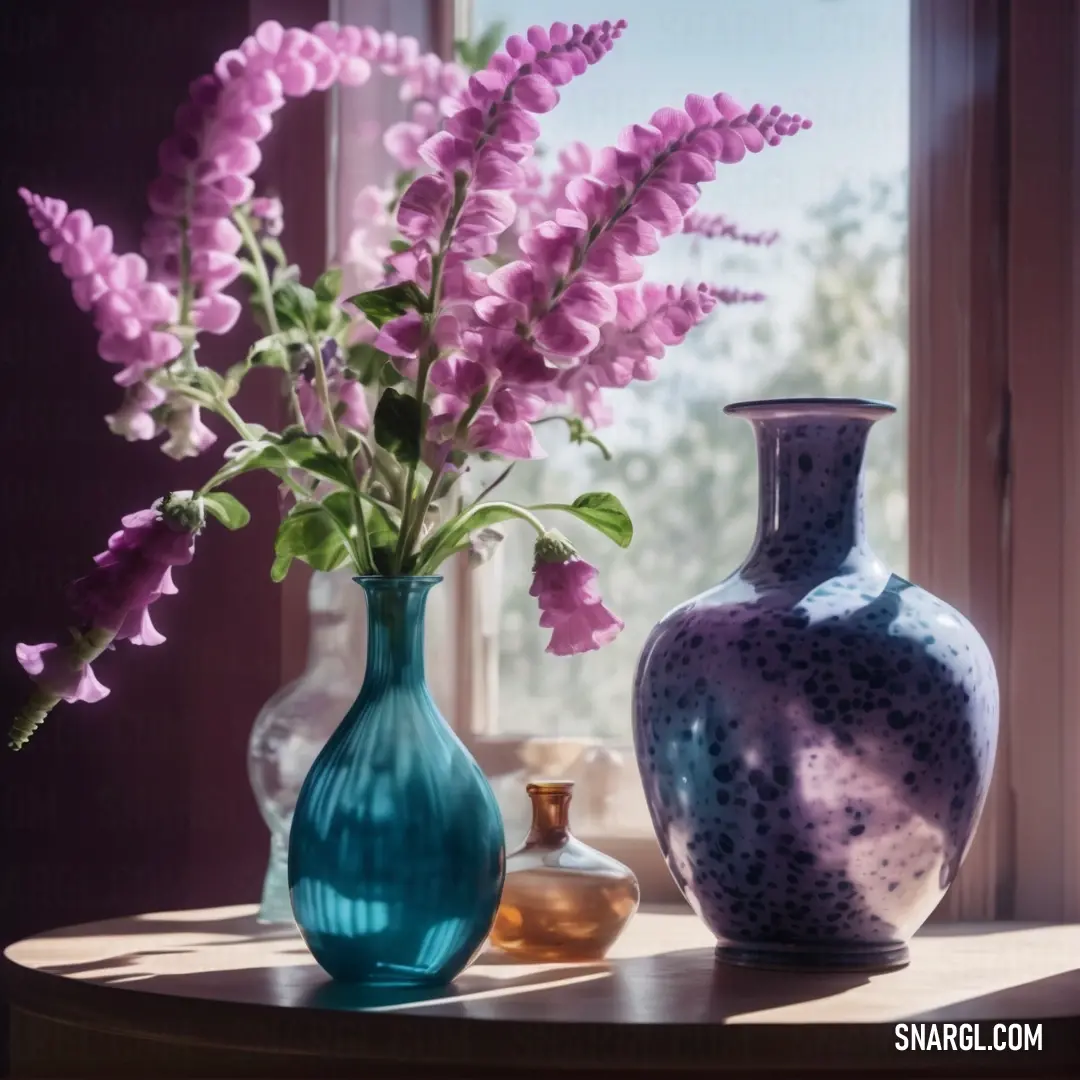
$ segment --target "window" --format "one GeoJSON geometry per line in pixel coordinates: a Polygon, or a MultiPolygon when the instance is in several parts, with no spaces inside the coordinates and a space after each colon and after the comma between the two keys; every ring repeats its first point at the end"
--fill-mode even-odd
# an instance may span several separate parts
{"type": "MultiPolygon", "coordinates": [[[[603,594],[627,625],[617,642],[598,652],[568,660],[548,656],[528,589],[531,537],[511,529],[493,561],[474,573],[475,633],[481,657],[471,720],[482,760],[485,740],[500,748],[489,762],[511,837],[527,829],[528,804],[521,789],[527,776],[559,771],[579,781],[573,816],[579,833],[647,860],[655,845],[630,742],[630,696],[637,656],[650,629],[671,607],[717,583],[739,564],[753,538],[756,504],[756,453],[748,424],[722,415],[723,404],[741,398],[819,392],[905,401],[907,381],[906,224],[908,141],[909,0],[818,0],[805,4],[735,0],[667,7],[631,0],[618,7],[630,28],[601,66],[562,90],[563,104],[540,119],[545,169],[556,169],[558,151],[579,141],[594,149],[613,143],[621,128],[690,93],[728,92],[746,104],[760,100],[826,119],[804,137],[744,161],[704,187],[699,211],[727,218],[752,237],[777,232],[776,243],[744,243],[729,238],[675,237],[646,262],[646,278],[663,282],[703,281],[767,294],[766,302],[725,306],[664,359],[657,379],[607,393],[614,421],[598,432],[615,455],[607,462],[596,448],[572,445],[555,424],[537,430],[549,460],[517,465],[499,490],[524,503],[548,501],[591,490],[611,490],[623,500],[635,521],[636,537],[628,552],[609,547],[586,530],[564,530],[600,569],[603,594]]],[[[871,530],[879,551],[901,574],[907,565],[905,425],[897,418],[874,431],[869,469],[871,530]]],[[[497,22],[517,30],[523,12],[508,0],[474,0],[470,7],[474,35],[497,22]]],[[[530,6],[528,20],[545,24],[566,15],[557,2],[530,6]]],[[[611,16],[604,3],[588,3],[572,9],[579,23],[611,16]]]]}

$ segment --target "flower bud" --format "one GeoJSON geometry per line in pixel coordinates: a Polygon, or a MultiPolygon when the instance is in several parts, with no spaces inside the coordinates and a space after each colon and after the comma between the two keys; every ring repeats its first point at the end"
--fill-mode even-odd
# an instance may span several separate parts
{"type": "Polygon", "coordinates": [[[537,539],[534,552],[536,562],[555,563],[563,563],[576,556],[576,550],[568,539],[556,529],[550,529],[537,539]]]}

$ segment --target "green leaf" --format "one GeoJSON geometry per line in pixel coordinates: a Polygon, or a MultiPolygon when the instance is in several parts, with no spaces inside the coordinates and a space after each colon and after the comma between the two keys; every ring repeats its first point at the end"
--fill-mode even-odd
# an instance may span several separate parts
{"type": "Polygon", "coordinates": [[[365,493],[360,493],[365,505],[365,517],[370,544],[373,549],[383,548],[394,549],[398,541],[400,525],[400,512],[365,493]]]}
{"type": "Polygon", "coordinates": [[[458,57],[461,63],[472,71],[477,71],[485,68],[505,37],[506,27],[502,21],[491,24],[473,43],[463,38],[455,40],[454,45],[458,57]]]}
{"type": "Polygon", "coordinates": [[[276,237],[264,237],[261,241],[261,246],[264,253],[268,255],[281,267],[287,266],[287,258],[280,242],[276,237]]]}
{"type": "Polygon", "coordinates": [[[298,503],[280,524],[275,541],[275,567],[283,557],[300,558],[317,570],[328,571],[336,569],[348,560],[349,554],[340,526],[331,513],[320,503],[298,503]]]}
{"type": "MultiPolygon", "coordinates": [[[[259,469],[267,469],[273,471],[280,471],[288,468],[290,463],[275,443],[260,439],[226,463],[217,475],[226,474],[230,478],[259,469]]],[[[215,477],[216,482],[222,482],[215,477]]]]}
{"type": "Polygon", "coordinates": [[[314,330],[329,337],[333,337],[338,329],[347,325],[348,319],[335,302],[319,300],[316,304],[312,323],[314,330]]]}
{"type": "Polygon", "coordinates": [[[289,346],[306,343],[307,337],[306,331],[298,326],[275,334],[267,335],[255,342],[248,351],[244,363],[251,366],[276,367],[289,371],[289,346]]]}
{"type": "Polygon", "coordinates": [[[346,350],[345,359],[346,367],[355,374],[360,382],[366,385],[374,384],[379,378],[382,368],[390,362],[387,354],[377,349],[371,343],[359,343],[351,346],[346,350]]]}
{"type": "Polygon", "coordinates": [[[314,291],[317,299],[335,304],[341,292],[343,277],[342,270],[338,268],[331,268],[322,274],[314,284],[314,291]]]}
{"type": "Polygon", "coordinates": [[[569,513],[588,524],[611,539],[623,548],[629,547],[633,537],[633,526],[627,511],[618,498],[609,493],[600,492],[583,494],[570,505],[560,504],[543,504],[528,508],[533,511],[546,510],[554,510],[569,513]]]}
{"type": "Polygon", "coordinates": [[[220,523],[230,530],[234,530],[244,527],[250,520],[250,512],[233,496],[225,492],[209,492],[202,496],[206,511],[213,515],[220,523]]]}
{"type": "Polygon", "coordinates": [[[225,384],[224,378],[214,370],[206,367],[200,367],[193,373],[192,382],[196,388],[205,392],[216,395],[224,392],[225,384]]]}
{"type": "Polygon", "coordinates": [[[419,462],[423,426],[426,409],[414,397],[402,394],[392,388],[386,388],[380,398],[373,419],[374,438],[377,444],[389,452],[401,463],[409,466],[419,462]]]}
{"type": "Polygon", "coordinates": [[[274,268],[271,275],[271,283],[272,289],[275,293],[286,284],[290,283],[299,282],[301,274],[299,266],[295,264],[289,265],[280,265],[274,268]]]}
{"type": "Polygon", "coordinates": [[[472,43],[466,39],[455,39],[454,44],[454,48],[458,59],[461,64],[475,71],[473,64],[473,50],[472,43]]]}
{"type": "Polygon", "coordinates": [[[506,35],[506,24],[500,20],[491,24],[474,43],[472,59],[474,70],[479,70],[487,67],[492,57],[499,47],[506,35]]]}
{"type": "Polygon", "coordinates": [[[239,260],[241,275],[245,281],[253,287],[258,287],[259,275],[254,264],[249,260],[241,258],[239,260]]]}
{"type": "Polygon", "coordinates": [[[351,487],[355,480],[352,464],[331,451],[324,440],[318,436],[310,436],[299,429],[290,433],[278,444],[280,451],[292,465],[303,469],[323,479],[328,479],[345,487],[351,487]]]}
{"type": "Polygon", "coordinates": [[[348,302],[356,306],[377,327],[382,327],[385,323],[410,311],[425,311],[428,303],[428,298],[413,281],[398,284],[358,294],[350,297],[348,302]]]}
{"type": "Polygon", "coordinates": [[[312,331],[316,320],[317,299],[313,290],[293,281],[286,281],[274,292],[274,307],[280,323],[284,328],[301,328],[312,331]]]}
{"type": "Polygon", "coordinates": [[[293,555],[280,555],[275,557],[271,569],[271,580],[277,583],[284,580],[293,561],[293,555]]]}
{"type": "Polygon", "coordinates": [[[391,251],[396,254],[402,253],[410,250],[411,246],[406,240],[396,239],[390,242],[391,251]]]}

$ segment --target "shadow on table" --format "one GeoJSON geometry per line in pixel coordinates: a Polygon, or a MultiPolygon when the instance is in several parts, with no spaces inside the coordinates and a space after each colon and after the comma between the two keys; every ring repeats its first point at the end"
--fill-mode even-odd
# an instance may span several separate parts
{"type": "Polygon", "coordinates": [[[241,915],[226,915],[195,920],[171,919],[167,917],[155,918],[144,916],[124,917],[84,925],[75,925],[40,935],[43,939],[78,936],[85,937],[125,937],[166,934],[188,934],[225,935],[246,938],[253,941],[286,937],[300,937],[295,926],[287,924],[260,924],[253,914],[241,915]]]}
{"type": "Polygon", "coordinates": [[[485,954],[448,987],[410,989],[357,987],[330,981],[298,943],[274,950],[281,963],[268,965],[263,951],[233,949],[242,942],[222,943],[218,966],[184,971],[184,956],[201,950],[182,948],[123,954],[84,963],[51,966],[42,970],[92,984],[131,988],[155,994],[246,1004],[254,1003],[335,1011],[369,1011],[495,1019],[662,1023],[668,1024],[721,1023],[732,1017],[834,996],[869,981],[866,975],[850,973],[793,975],[717,964],[712,948],[689,949],[653,956],[598,963],[523,965],[485,954]]]}

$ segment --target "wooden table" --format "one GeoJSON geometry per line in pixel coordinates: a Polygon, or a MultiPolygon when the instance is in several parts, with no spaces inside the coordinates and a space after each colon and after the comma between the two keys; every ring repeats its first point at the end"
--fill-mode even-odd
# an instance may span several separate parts
{"type": "Polygon", "coordinates": [[[787,975],[715,965],[708,931],[689,913],[640,912],[604,964],[524,966],[487,952],[450,988],[435,993],[368,992],[329,983],[294,932],[259,926],[246,906],[151,914],[53,931],[15,944],[5,954],[6,989],[12,1005],[12,1076],[289,1076],[535,1078],[574,1074],[770,1076],[865,1075],[919,1076],[1080,1077],[1080,927],[1015,924],[936,926],[915,938],[910,967],[885,975],[787,975]],[[898,1051],[893,1024],[901,1022],[956,1024],[979,1021],[981,1042],[992,1042],[995,1022],[1042,1024],[1042,1049],[1021,1051],[898,1051]]]}

